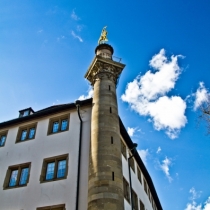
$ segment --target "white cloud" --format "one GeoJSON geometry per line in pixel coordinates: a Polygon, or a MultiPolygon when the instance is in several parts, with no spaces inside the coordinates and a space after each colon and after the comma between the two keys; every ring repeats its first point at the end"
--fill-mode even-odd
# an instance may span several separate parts
{"type": "Polygon", "coordinates": [[[156,152],[157,154],[160,153],[161,149],[161,147],[159,146],[156,152]]]}
{"type": "Polygon", "coordinates": [[[76,16],[75,9],[72,11],[71,18],[77,21],[81,19],[79,18],[77,14],[76,16]]]}
{"type": "Polygon", "coordinates": [[[169,181],[170,182],[173,180],[170,175],[169,171],[170,169],[169,168],[172,163],[170,159],[166,157],[165,158],[162,162],[162,164],[160,164],[160,167],[161,169],[165,174],[169,181]]]}
{"type": "Polygon", "coordinates": [[[197,205],[195,201],[192,201],[192,203],[188,203],[186,208],[184,209],[187,210],[202,210],[202,209],[201,205],[197,205]]]}
{"type": "Polygon", "coordinates": [[[136,130],[136,128],[134,128],[128,127],[127,131],[130,137],[132,137],[134,134],[136,130]]]}
{"type": "Polygon", "coordinates": [[[203,205],[201,204],[197,204],[194,200],[190,203],[188,203],[186,208],[184,209],[187,210],[210,210],[210,198],[209,196],[207,200],[203,205]]]}
{"type": "Polygon", "coordinates": [[[144,150],[138,150],[138,152],[141,158],[145,165],[147,164],[147,158],[149,154],[149,153],[148,149],[144,150]]]}
{"type": "Polygon", "coordinates": [[[150,70],[146,72],[143,76],[137,76],[133,82],[128,83],[125,92],[121,97],[123,101],[128,102],[133,110],[134,110],[141,115],[150,117],[156,130],[165,130],[166,134],[172,139],[177,138],[181,128],[184,127],[187,122],[187,119],[185,115],[186,103],[181,97],[177,96],[173,96],[169,97],[165,95],[174,88],[176,82],[181,72],[181,69],[178,64],[178,58],[183,56],[178,55],[176,56],[172,55],[169,60],[165,55],[165,50],[161,49],[157,55],[153,56],[150,62],[150,66],[154,69],[154,73],[150,70]]]}
{"type": "Polygon", "coordinates": [[[80,36],[76,35],[74,31],[71,31],[71,35],[75,38],[76,38],[81,42],[83,42],[83,40],[80,36]]]}
{"type": "Polygon", "coordinates": [[[209,196],[206,202],[205,201],[204,209],[202,210],[210,210],[210,198],[209,196]]]}
{"type": "Polygon", "coordinates": [[[191,203],[187,203],[187,205],[185,209],[186,210],[210,210],[210,197],[208,197],[208,198],[204,204],[197,204],[195,201],[195,199],[199,198],[202,192],[203,191],[196,191],[194,187],[192,187],[189,192],[193,195],[190,198],[191,201],[192,199],[191,203]]]}
{"type": "Polygon", "coordinates": [[[192,195],[190,198],[190,200],[194,200],[200,197],[202,192],[203,191],[196,191],[194,187],[192,187],[189,191],[192,195]]]}
{"type": "Polygon", "coordinates": [[[194,110],[197,110],[203,103],[207,102],[210,96],[210,94],[206,88],[205,87],[203,82],[200,82],[199,84],[199,88],[197,90],[195,94],[193,94],[195,97],[194,106],[194,110]]]}
{"type": "Polygon", "coordinates": [[[78,99],[79,100],[83,100],[93,97],[93,91],[92,87],[89,87],[88,93],[85,97],[85,95],[81,95],[78,99]]]}

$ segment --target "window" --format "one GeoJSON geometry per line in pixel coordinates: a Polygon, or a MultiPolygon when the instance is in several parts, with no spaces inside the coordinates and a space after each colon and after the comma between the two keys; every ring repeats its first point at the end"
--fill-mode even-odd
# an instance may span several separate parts
{"type": "Polygon", "coordinates": [[[64,115],[54,118],[50,119],[49,124],[48,131],[48,135],[50,134],[54,134],[60,132],[67,131],[69,128],[69,114],[65,115],[64,115]]]}
{"type": "MultiPolygon", "coordinates": [[[[133,157],[129,159],[129,164],[135,174],[135,167],[134,158],[133,157]]],[[[130,153],[130,158],[132,156],[130,153]]]]}
{"type": "Polygon", "coordinates": [[[29,110],[25,110],[23,113],[23,117],[26,116],[30,115],[29,114],[29,110]]]}
{"type": "Polygon", "coordinates": [[[127,159],[126,148],[126,146],[122,140],[121,141],[121,152],[126,159],[127,159]]]}
{"type": "Polygon", "coordinates": [[[21,142],[28,140],[34,139],[35,137],[36,130],[37,124],[38,123],[32,123],[34,124],[30,124],[19,128],[17,136],[16,143],[21,142]]]}
{"type": "Polygon", "coordinates": [[[148,197],[151,203],[151,195],[149,187],[148,188],[148,197]]]}
{"type": "Polygon", "coordinates": [[[145,178],[144,181],[144,190],[148,195],[148,188],[145,178]]]}
{"type": "Polygon", "coordinates": [[[7,132],[9,131],[4,131],[0,133],[0,147],[3,147],[5,144],[6,139],[7,135],[7,132]]]}
{"type": "Polygon", "coordinates": [[[139,167],[137,167],[137,175],[140,182],[142,184],[141,169],[140,171],[139,167]]]}
{"type": "Polygon", "coordinates": [[[19,117],[25,117],[30,115],[34,113],[34,111],[31,107],[23,110],[21,110],[19,112],[19,117]]]}
{"type": "Polygon", "coordinates": [[[138,199],[137,195],[132,188],[132,194],[133,204],[133,208],[134,210],[138,210],[138,199]]]}
{"type": "Polygon", "coordinates": [[[152,199],[152,205],[153,209],[155,209],[155,205],[153,197],[151,195],[152,199]]]}
{"type": "Polygon", "coordinates": [[[65,210],[66,208],[65,209],[65,204],[61,204],[59,205],[48,206],[42,207],[37,208],[37,210],[65,210]]]}
{"type": "Polygon", "coordinates": [[[10,166],[7,171],[7,173],[5,179],[4,185],[4,189],[7,189],[17,187],[26,186],[29,180],[29,175],[31,163],[26,163],[24,164],[17,165],[13,166],[10,166]]]}
{"type": "Polygon", "coordinates": [[[130,204],[130,190],[129,185],[125,178],[123,176],[123,185],[124,197],[130,204]]]}
{"type": "Polygon", "coordinates": [[[49,158],[44,159],[41,173],[40,180],[41,184],[42,182],[53,181],[63,179],[64,179],[67,177],[68,161],[68,154],[64,155],[58,156],[55,157],[49,158]]]}
{"type": "Polygon", "coordinates": [[[145,210],[145,207],[142,201],[140,199],[140,210],[145,210]]]}

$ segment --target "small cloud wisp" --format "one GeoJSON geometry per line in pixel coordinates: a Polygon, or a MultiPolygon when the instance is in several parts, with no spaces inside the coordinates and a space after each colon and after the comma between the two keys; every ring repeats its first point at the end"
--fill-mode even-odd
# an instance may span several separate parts
{"type": "Polygon", "coordinates": [[[160,153],[161,149],[161,147],[159,146],[156,152],[157,154],[160,153]]]}
{"type": "Polygon", "coordinates": [[[132,137],[134,134],[136,130],[136,128],[134,128],[128,127],[127,131],[130,137],[132,137]]]}
{"type": "Polygon", "coordinates": [[[147,158],[149,154],[149,153],[148,149],[144,150],[138,150],[138,152],[141,158],[145,165],[147,165],[147,158]]]}
{"type": "Polygon", "coordinates": [[[160,168],[164,173],[168,179],[169,182],[172,182],[173,179],[172,178],[170,175],[169,170],[170,170],[169,166],[170,167],[172,163],[170,159],[166,157],[165,158],[162,162],[162,164],[160,164],[160,168]]]}
{"type": "Polygon", "coordinates": [[[200,82],[199,84],[199,88],[197,90],[195,94],[192,94],[195,96],[194,107],[193,106],[194,110],[195,111],[203,104],[207,102],[208,102],[210,95],[210,94],[206,88],[205,87],[203,82],[200,82]]]}
{"type": "Polygon", "coordinates": [[[77,99],[79,100],[83,100],[93,97],[93,90],[90,86],[88,92],[89,93],[85,96],[86,95],[82,95],[77,99]]]}
{"type": "Polygon", "coordinates": [[[71,14],[71,18],[76,21],[80,20],[80,19],[76,13],[75,14],[75,9],[74,9],[71,14]]]}
{"type": "Polygon", "coordinates": [[[71,31],[71,35],[75,38],[77,39],[81,42],[83,42],[83,40],[80,36],[76,35],[74,31],[71,31]]]}

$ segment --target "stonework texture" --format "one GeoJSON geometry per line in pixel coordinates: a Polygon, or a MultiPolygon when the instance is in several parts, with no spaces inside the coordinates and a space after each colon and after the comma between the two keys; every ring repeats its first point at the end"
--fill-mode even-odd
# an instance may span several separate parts
{"type": "MultiPolygon", "coordinates": [[[[91,137],[89,169],[88,204],[88,210],[104,209],[115,210],[120,210],[124,209],[123,182],[122,168],[121,151],[121,147],[118,112],[116,93],[116,80],[112,80],[114,75],[107,74],[106,69],[101,69],[98,74],[94,75],[94,90],[92,114],[91,125],[91,137]]],[[[106,63],[106,68],[112,68],[111,63],[110,66],[106,63]]],[[[104,68],[104,65],[101,66],[104,68]]]]}

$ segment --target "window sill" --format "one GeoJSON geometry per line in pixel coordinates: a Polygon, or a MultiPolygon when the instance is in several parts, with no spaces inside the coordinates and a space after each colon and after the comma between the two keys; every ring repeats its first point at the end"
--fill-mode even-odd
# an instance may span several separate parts
{"type": "Polygon", "coordinates": [[[19,140],[14,143],[20,143],[30,141],[36,139],[34,138],[30,138],[32,139],[19,140]]]}
{"type": "Polygon", "coordinates": [[[52,135],[65,132],[69,130],[68,128],[67,130],[55,132],[53,134],[53,132],[46,134],[48,135],[52,135]]]}
{"type": "Polygon", "coordinates": [[[5,188],[2,189],[5,190],[6,190],[20,188],[28,186],[27,185],[26,183],[25,185],[21,185],[13,186],[9,187],[9,186],[5,188]]]}
{"type": "Polygon", "coordinates": [[[62,177],[64,178],[57,178],[49,180],[45,180],[39,182],[41,183],[45,183],[57,181],[67,179],[67,177],[62,177]]]}

